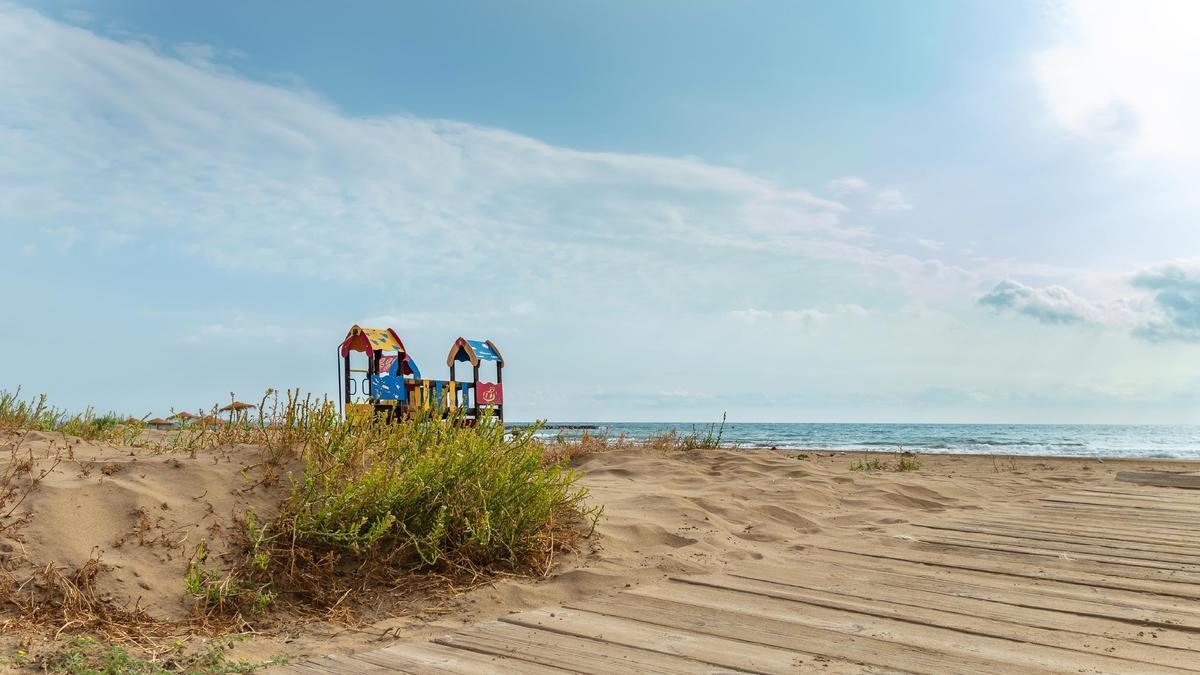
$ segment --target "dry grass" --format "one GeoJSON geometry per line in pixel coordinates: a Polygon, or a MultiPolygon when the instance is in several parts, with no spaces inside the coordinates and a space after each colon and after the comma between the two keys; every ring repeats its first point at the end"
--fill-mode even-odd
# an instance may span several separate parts
{"type": "Polygon", "coordinates": [[[141,420],[121,417],[114,413],[98,415],[90,408],[81,413],[70,413],[48,405],[45,394],[26,400],[22,399],[19,387],[15,392],[0,391],[0,431],[33,431],[56,432],[89,440],[97,440],[122,445],[136,445],[146,427],[141,420]]]}
{"type": "Polygon", "coordinates": [[[858,460],[852,460],[849,467],[851,471],[872,472],[888,471],[903,472],[917,471],[922,467],[915,454],[908,452],[896,452],[894,458],[895,462],[889,462],[880,457],[864,453],[862,458],[858,460]]]}
{"type": "Polygon", "coordinates": [[[631,440],[623,433],[614,437],[607,433],[591,434],[585,431],[577,438],[572,438],[565,434],[559,434],[552,442],[545,444],[544,454],[546,462],[570,461],[591,454],[640,448],[647,448],[663,452],[689,451],[699,449],[714,449],[722,446],[727,416],[723,415],[721,422],[698,427],[694,425],[690,432],[682,433],[673,428],[667,431],[654,434],[644,441],[631,440]]]}
{"type": "Polygon", "coordinates": [[[440,579],[468,583],[497,572],[547,574],[556,553],[573,547],[599,515],[599,508],[585,506],[587,491],[576,486],[578,475],[560,462],[545,464],[542,446],[533,439],[536,427],[509,432],[487,418],[470,428],[459,420],[428,416],[396,423],[379,418],[340,419],[331,403],[291,396],[279,409],[279,423],[260,423],[258,440],[265,452],[258,468],[266,480],[273,480],[282,466],[298,460],[302,468],[276,518],[261,524],[249,513],[243,531],[244,558],[225,570],[206,567],[205,551],[198,550],[189,573],[189,587],[207,614],[259,614],[279,601],[324,609],[350,608],[371,597],[371,588],[394,587],[417,571],[437,575],[440,579]]]}
{"type": "MultiPolygon", "coordinates": [[[[433,416],[397,423],[375,418],[343,420],[332,402],[289,391],[281,395],[269,390],[254,415],[236,414],[220,423],[186,422],[172,434],[144,434],[141,423],[102,423],[90,413],[73,416],[47,406],[44,397],[22,402],[18,394],[0,396],[0,429],[34,429],[191,454],[238,445],[240,456],[251,458],[240,472],[249,480],[239,488],[248,491],[268,483],[290,488],[276,513],[262,521],[252,511],[233,524],[234,546],[219,558],[208,554],[207,541],[196,547],[179,588],[196,599],[193,619],[179,622],[157,621],[136,606],[123,608],[97,592],[97,578],[106,571],[97,554],[77,570],[46,563],[18,580],[11,571],[0,573],[0,599],[10,616],[0,631],[60,636],[87,634],[158,659],[173,641],[196,635],[214,636],[295,619],[355,623],[365,613],[377,616],[395,608],[430,607],[458,590],[507,574],[548,574],[557,555],[573,548],[600,516],[564,460],[547,461],[532,428],[509,432],[489,419],[474,427],[433,416]]],[[[9,461],[0,474],[0,515],[12,514],[56,465],[73,460],[69,443],[37,458],[23,446],[24,433],[14,433],[0,455],[9,461]]],[[[81,463],[80,472],[105,472],[105,467],[81,463]]],[[[0,531],[19,524],[0,521],[0,531]]]]}
{"type": "Polygon", "coordinates": [[[11,519],[18,508],[49,473],[55,469],[63,460],[62,452],[53,445],[47,455],[48,465],[39,465],[31,448],[21,452],[21,448],[29,432],[16,434],[5,443],[4,449],[7,453],[7,463],[0,473],[0,534],[18,525],[21,521],[11,519]]]}
{"type": "Polygon", "coordinates": [[[550,464],[561,462],[569,462],[579,457],[621,449],[626,449],[639,446],[630,441],[623,433],[614,437],[604,433],[595,435],[585,431],[577,438],[573,439],[563,434],[559,434],[552,443],[545,444],[543,450],[543,463],[550,464]]]}

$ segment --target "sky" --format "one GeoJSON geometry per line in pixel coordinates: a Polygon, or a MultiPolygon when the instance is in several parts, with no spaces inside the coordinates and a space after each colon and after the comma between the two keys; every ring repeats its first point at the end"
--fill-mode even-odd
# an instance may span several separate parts
{"type": "Polygon", "coordinates": [[[154,416],[290,387],[323,395],[337,392],[336,347],[352,324],[395,328],[427,377],[446,377],[445,356],[456,336],[493,340],[505,355],[505,399],[509,419],[669,421],[805,422],[1200,423],[1200,5],[1190,2],[718,2],[714,1],[353,3],[96,1],[0,2],[0,280],[0,388],[47,395],[56,405],[154,416]]]}

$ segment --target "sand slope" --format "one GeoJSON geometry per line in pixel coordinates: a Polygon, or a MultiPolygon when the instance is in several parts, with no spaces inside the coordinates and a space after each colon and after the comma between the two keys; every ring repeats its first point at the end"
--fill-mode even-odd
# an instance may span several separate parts
{"type": "Polygon", "coordinates": [[[105,566],[97,583],[102,597],[108,597],[121,606],[140,606],[156,619],[175,620],[186,618],[193,606],[182,590],[189,559],[201,539],[209,541],[217,557],[223,551],[228,528],[235,526],[250,508],[268,517],[283,494],[280,487],[248,489],[254,480],[241,471],[258,453],[251,447],[232,447],[204,453],[171,452],[88,443],[58,434],[32,432],[25,436],[20,449],[32,451],[38,467],[54,467],[41,483],[3,524],[25,521],[5,533],[4,548],[12,548],[5,565],[18,580],[50,562],[72,571],[95,557],[105,566]]]}
{"type": "MultiPolygon", "coordinates": [[[[731,565],[759,564],[780,570],[813,563],[804,556],[816,546],[838,546],[852,539],[859,548],[886,547],[889,532],[916,518],[974,512],[1026,502],[1062,489],[1112,482],[1116,470],[1189,469],[1187,463],[1119,460],[922,456],[918,472],[852,472],[849,466],[863,455],[717,450],[666,453],[630,448],[576,458],[594,500],[606,510],[595,534],[578,553],[559,559],[546,579],[504,578],[405,616],[375,617],[357,628],[318,623],[284,626],[240,645],[234,654],[243,658],[290,657],[357,651],[382,646],[400,637],[428,636],[518,611],[588,599],[681,576],[719,572],[731,565]]],[[[219,554],[225,534],[249,507],[268,517],[285,487],[249,489],[255,479],[242,468],[257,460],[254,447],[234,447],[196,453],[158,452],[84,443],[48,434],[30,434],[23,442],[40,458],[64,456],[54,470],[5,523],[21,518],[27,522],[3,535],[4,563],[15,578],[49,562],[73,568],[98,555],[104,566],[97,587],[116,603],[140,606],[161,619],[185,618],[192,605],[182,589],[188,558],[201,537],[210,541],[219,554]]]]}

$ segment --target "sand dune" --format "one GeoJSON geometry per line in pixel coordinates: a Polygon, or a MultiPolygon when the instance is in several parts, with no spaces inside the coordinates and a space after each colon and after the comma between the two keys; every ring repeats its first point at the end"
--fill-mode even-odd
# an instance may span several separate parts
{"type": "MultiPolygon", "coordinates": [[[[431,635],[514,612],[584,600],[681,576],[708,574],[751,563],[775,569],[814,564],[813,547],[836,548],[851,540],[858,549],[886,551],[895,539],[890,532],[916,518],[982,512],[1026,502],[1062,489],[1111,484],[1116,470],[1188,469],[1185,463],[1144,460],[1113,460],[963,456],[921,456],[918,471],[851,471],[851,464],[863,455],[717,450],[666,453],[629,448],[575,458],[594,500],[606,508],[595,534],[578,552],[561,558],[545,579],[505,578],[401,617],[374,616],[355,628],[319,623],[277,625],[236,648],[242,658],[297,657],[376,648],[400,637],[431,635]]],[[[184,619],[193,608],[182,588],[188,557],[201,537],[210,541],[219,556],[225,533],[250,507],[267,516],[285,488],[254,488],[243,470],[256,453],[251,447],[232,447],[196,453],[162,452],[85,443],[53,434],[29,434],[23,443],[45,467],[61,457],[55,468],[3,524],[26,521],[3,535],[4,565],[16,580],[51,562],[72,569],[98,556],[104,568],[96,583],[101,594],[124,606],[138,605],[160,620],[184,619]]]]}

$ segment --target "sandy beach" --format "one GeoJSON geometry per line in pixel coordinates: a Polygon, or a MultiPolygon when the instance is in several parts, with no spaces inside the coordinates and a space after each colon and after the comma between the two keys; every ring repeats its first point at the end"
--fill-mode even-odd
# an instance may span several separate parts
{"type": "MultiPolygon", "coordinates": [[[[229,656],[252,661],[281,657],[296,662],[328,654],[350,654],[378,648],[403,639],[426,638],[513,613],[603,597],[678,577],[699,577],[749,565],[818,577],[839,571],[836,562],[816,552],[849,548],[866,555],[887,551],[915,520],[927,525],[994,512],[998,514],[1056,493],[1113,485],[1118,470],[1196,471],[1197,464],[1173,461],[947,455],[914,455],[911,470],[897,471],[901,456],[891,453],[772,452],[713,449],[670,452],[630,446],[573,458],[594,503],[604,505],[603,518],[578,552],[558,556],[545,577],[497,577],[463,592],[396,589],[385,609],[361,611],[353,624],[295,618],[262,622],[251,636],[233,645],[229,656]],[[874,458],[882,465],[864,471],[874,458]]],[[[50,563],[69,571],[99,559],[94,584],[97,596],[114,607],[141,608],[150,618],[185,629],[195,603],[184,592],[183,580],[197,541],[206,538],[219,556],[224,531],[235,528],[249,508],[268,515],[282,488],[255,486],[245,470],[256,449],[238,445],[190,453],[90,443],[49,433],[29,433],[20,442],[48,472],[5,522],[24,521],[6,531],[2,546],[10,584],[33,578],[50,563]]],[[[9,652],[19,648],[36,655],[66,638],[13,625],[2,635],[9,652]]],[[[1120,591],[1094,588],[1097,599],[1120,591]]]]}

